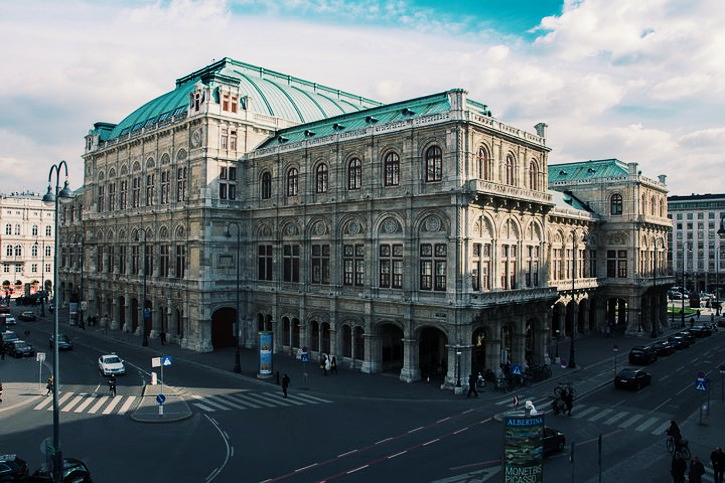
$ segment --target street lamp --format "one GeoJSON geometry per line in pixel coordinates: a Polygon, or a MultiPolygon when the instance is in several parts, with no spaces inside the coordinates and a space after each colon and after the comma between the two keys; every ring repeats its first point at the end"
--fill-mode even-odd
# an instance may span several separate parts
{"type": "MultiPolygon", "coordinates": [[[[44,278],[45,256],[45,244],[44,240],[42,245],[41,268],[41,290],[45,296],[45,282],[44,278]]],[[[45,304],[48,297],[40,297],[41,307],[41,317],[45,317],[45,304]]]]}
{"type": "Polygon", "coordinates": [[[555,331],[556,335],[556,342],[555,359],[557,360],[557,364],[558,363],[560,355],[559,354],[560,333],[560,332],[559,328],[555,331]]]}
{"type": "Polygon", "coordinates": [[[461,383],[460,364],[460,360],[462,352],[459,346],[456,347],[457,365],[457,371],[456,369],[457,374],[457,378],[456,387],[461,387],[461,383]]]}
{"type": "Polygon", "coordinates": [[[143,234],[142,240],[143,254],[143,275],[142,282],[143,286],[142,299],[142,307],[141,311],[142,315],[142,329],[143,333],[142,340],[142,346],[146,347],[149,343],[148,338],[147,322],[150,315],[150,310],[146,307],[147,287],[146,279],[148,266],[147,261],[148,253],[147,255],[146,236],[145,230],[142,226],[140,233],[143,234]]]}
{"type": "Polygon", "coordinates": [[[568,364],[568,368],[576,368],[575,355],[575,343],[574,341],[577,318],[577,306],[575,300],[575,288],[576,266],[577,251],[576,240],[576,236],[573,237],[572,266],[572,304],[571,323],[570,346],[570,352],[568,364]]]}
{"type": "Polygon", "coordinates": [[[686,274],[685,272],[686,258],[686,249],[687,241],[683,240],[682,247],[682,280],[683,284],[681,298],[681,327],[684,328],[685,326],[685,300],[686,282],[685,278],[686,274]]]}
{"type": "Polygon", "coordinates": [[[240,352],[241,327],[240,314],[240,260],[241,238],[241,227],[239,223],[235,221],[230,221],[227,226],[227,230],[225,234],[226,238],[231,238],[232,235],[230,229],[232,225],[236,227],[237,240],[236,253],[236,316],[237,340],[233,372],[237,373],[241,373],[240,352]]]}
{"type": "MultiPolygon", "coordinates": [[[[51,166],[48,178],[49,185],[47,192],[41,200],[48,206],[54,205],[55,220],[54,235],[54,280],[53,306],[54,323],[53,330],[54,340],[58,341],[59,329],[59,317],[58,302],[59,298],[58,283],[58,251],[59,237],[58,233],[59,219],[59,202],[67,203],[72,200],[73,196],[68,186],[68,170],[66,161],[62,161],[55,165],[51,166]],[[60,187],[60,169],[64,170],[66,179],[62,191],[60,187]],[[52,189],[51,180],[55,173],[55,193],[52,189]]],[[[60,423],[59,418],[60,412],[58,395],[60,383],[59,350],[57,342],[53,347],[53,372],[54,382],[52,387],[53,399],[53,446],[52,450],[53,460],[53,481],[60,482],[62,475],[62,455],[60,441],[60,423]]]]}
{"type": "MultiPolygon", "coordinates": [[[[720,257],[721,244],[719,243],[717,247],[716,254],[716,288],[715,295],[716,307],[716,311],[719,315],[719,295],[720,287],[719,283],[720,261],[719,259],[720,257]]],[[[720,240],[725,240],[725,217],[722,217],[720,221],[720,226],[717,232],[717,234],[720,240]]]]}

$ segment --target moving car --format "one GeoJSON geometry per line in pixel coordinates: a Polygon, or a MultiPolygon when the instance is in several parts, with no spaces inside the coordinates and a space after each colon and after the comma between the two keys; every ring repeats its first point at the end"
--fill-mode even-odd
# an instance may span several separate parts
{"type": "Polygon", "coordinates": [[[31,357],[35,355],[35,350],[31,344],[23,340],[15,340],[8,350],[8,355],[12,356],[16,358],[31,357]]]}
{"type": "Polygon", "coordinates": [[[554,453],[563,451],[566,445],[566,438],[564,433],[549,427],[544,427],[543,434],[543,452],[544,456],[554,453]]]}
{"type": "Polygon", "coordinates": [[[17,320],[12,315],[8,314],[0,314],[0,324],[12,325],[16,325],[17,324],[17,320]]]}
{"type": "Polygon", "coordinates": [[[690,346],[690,342],[684,335],[678,334],[674,334],[667,338],[668,342],[677,350],[685,349],[690,346]]]}
{"type": "Polygon", "coordinates": [[[18,319],[22,321],[35,321],[38,319],[33,311],[25,311],[20,314],[19,313],[18,319]]]}
{"type": "Polygon", "coordinates": [[[651,374],[641,369],[633,368],[624,368],[614,377],[614,385],[616,388],[633,389],[638,390],[647,385],[651,384],[652,378],[651,374]]]}
{"type": "Polygon", "coordinates": [[[691,327],[690,332],[696,337],[706,337],[712,335],[712,328],[708,325],[704,324],[702,325],[698,325],[691,327]]]}
{"type": "MultiPolygon", "coordinates": [[[[73,346],[70,339],[67,335],[63,333],[58,333],[58,347],[59,351],[68,350],[72,350],[73,346]]],[[[54,345],[54,334],[51,334],[49,338],[49,348],[53,349],[54,345]]]]}
{"type": "Polygon", "coordinates": [[[635,346],[630,350],[628,358],[630,364],[647,365],[656,361],[657,359],[657,353],[653,346],[649,345],[638,345],[640,346],[635,346]]]}
{"type": "Polygon", "coordinates": [[[7,330],[9,331],[2,332],[1,337],[0,335],[0,340],[4,346],[4,348],[6,351],[10,349],[10,347],[14,341],[19,340],[19,338],[15,332],[7,330]]]}
{"type": "Polygon", "coordinates": [[[5,304],[1,305],[0,306],[0,314],[6,313],[10,313],[10,307],[7,305],[3,305],[5,304]]]}
{"type": "Polygon", "coordinates": [[[666,356],[670,355],[676,351],[676,348],[669,341],[665,339],[661,339],[653,343],[652,346],[659,357],[660,356],[666,356]]]}
{"type": "Polygon", "coordinates": [[[118,356],[114,353],[109,354],[100,356],[98,360],[98,368],[101,373],[105,376],[114,374],[121,375],[125,374],[125,368],[124,361],[118,356]]]}
{"type": "Polygon", "coordinates": [[[0,481],[5,482],[26,482],[29,474],[27,463],[26,461],[18,457],[14,454],[5,454],[0,456],[0,481]]]}
{"type": "MultiPolygon", "coordinates": [[[[73,458],[63,458],[63,468],[61,478],[61,483],[92,483],[90,471],[86,465],[80,460],[73,458]]],[[[38,469],[32,475],[29,481],[33,483],[52,483],[52,476],[50,472],[38,469]]]]}

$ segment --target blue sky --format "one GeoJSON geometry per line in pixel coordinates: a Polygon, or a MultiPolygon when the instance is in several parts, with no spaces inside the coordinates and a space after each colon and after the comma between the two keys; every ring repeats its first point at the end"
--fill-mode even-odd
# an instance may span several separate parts
{"type": "Polygon", "coordinates": [[[472,99],[488,105],[496,119],[533,133],[538,122],[547,122],[551,164],[608,158],[637,163],[644,176],[654,179],[665,173],[671,194],[723,193],[725,146],[725,62],[721,62],[725,46],[725,11],[720,0],[545,0],[537,1],[495,0],[277,0],[5,0],[0,5],[0,63],[0,192],[29,190],[44,192],[50,165],[64,158],[69,163],[71,187],[82,185],[83,137],[96,121],[116,123],[145,102],[173,89],[175,80],[225,56],[384,102],[395,102],[456,88],[466,89],[472,99]]]}

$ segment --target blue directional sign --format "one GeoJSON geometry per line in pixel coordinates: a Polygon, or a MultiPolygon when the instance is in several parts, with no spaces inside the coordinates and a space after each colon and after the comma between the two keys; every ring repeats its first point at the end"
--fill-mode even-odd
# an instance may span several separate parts
{"type": "Polygon", "coordinates": [[[164,403],[166,398],[164,394],[158,394],[156,398],[156,400],[158,404],[162,404],[164,403]]]}
{"type": "Polygon", "coordinates": [[[695,383],[695,389],[699,391],[706,391],[708,388],[708,383],[705,379],[701,378],[698,378],[695,383]]]}
{"type": "Polygon", "coordinates": [[[162,366],[167,367],[171,366],[172,364],[172,356],[163,356],[161,362],[162,366]]]}

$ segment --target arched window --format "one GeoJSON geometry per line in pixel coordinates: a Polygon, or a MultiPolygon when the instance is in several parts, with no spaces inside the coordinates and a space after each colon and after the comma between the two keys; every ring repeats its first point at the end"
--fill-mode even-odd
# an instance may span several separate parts
{"type": "Polygon", "coordinates": [[[400,181],[400,161],[399,157],[396,153],[392,152],[385,155],[384,166],[385,179],[384,182],[385,186],[398,186],[400,181]]]}
{"type": "Polygon", "coordinates": [[[287,196],[297,196],[298,192],[298,171],[296,168],[292,168],[288,171],[287,178],[287,196]]]}
{"type": "Polygon", "coordinates": [[[321,164],[317,167],[316,174],[316,193],[323,193],[327,192],[328,188],[328,169],[325,164],[321,164]]]}
{"type": "Polygon", "coordinates": [[[513,156],[510,154],[506,156],[505,167],[505,184],[511,185],[515,185],[515,178],[514,176],[515,164],[513,156]]]}
{"type": "Polygon", "coordinates": [[[11,257],[13,256],[13,249],[12,245],[7,245],[6,250],[6,256],[11,257]]]}
{"type": "Polygon", "coordinates": [[[15,227],[15,235],[20,235],[21,229],[20,224],[16,224],[15,227]]]}
{"type": "Polygon", "coordinates": [[[16,245],[14,250],[16,258],[22,256],[22,249],[21,245],[16,245]]]}
{"type": "Polygon", "coordinates": [[[348,168],[348,189],[353,190],[360,189],[362,181],[362,173],[361,162],[359,158],[355,158],[350,161],[348,168]]]}
{"type": "Polygon", "coordinates": [[[52,234],[52,229],[50,225],[47,225],[45,231],[45,235],[47,236],[51,236],[52,234]]]}
{"type": "Polygon", "coordinates": [[[480,147],[478,153],[478,178],[485,180],[492,180],[492,171],[493,171],[490,158],[489,158],[487,150],[484,147],[480,147]]]}
{"type": "Polygon", "coordinates": [[[12,226],[11,224],[7,224],[6,226],[5,233],[7,235],[12,235],[12,226]]]}
{"type": "Polygon", "coordinates": [[[37,257],[38,255],[38,247],[37,243],[33,245],[31,251],[32,257],[37,257]]]}
{"type": "Polygon", "coordinates": [[[653,216],[657,214],[657,201],[655,196],[652,196],[651,201],[650,207],[651,213],[653,216]]]}
{"type": "Polygon", "coordinates": [[[623,200],[621,194],[612,194],[610,201],[610,215],[621,215],[623,211],[623,200]]]}
{"type": "Polygon", "coordinates": [[[271,173],[267,171],[262,174],[261,183],[261,199],[271,199],[271,187],[272,183],[271,178],[271,173]]]}
{"type": "Polygon", "coordinates": [[[426,176],[426,182],[441,181],[442,177],[442,152],[439,146],[432,146],[427,149],[425,154],[426,176]]]}
{"type": "Polygon", "coordinates": [[[532,160],[529,165],[529,189],[533,190],[537,190],[539,189],[538,185],[539,171],[537,162],[534,160],[532,160]]]}

